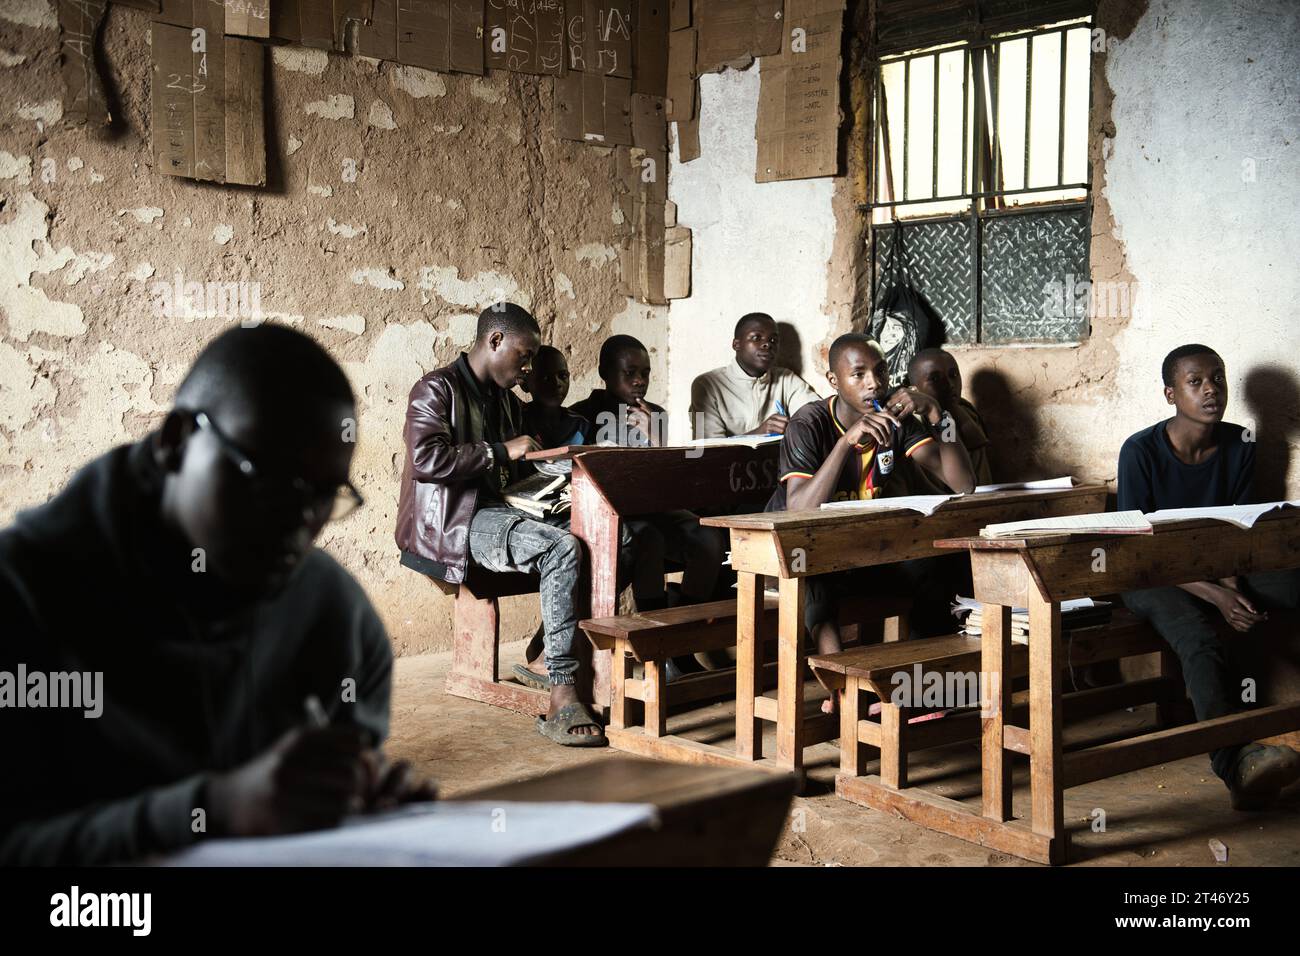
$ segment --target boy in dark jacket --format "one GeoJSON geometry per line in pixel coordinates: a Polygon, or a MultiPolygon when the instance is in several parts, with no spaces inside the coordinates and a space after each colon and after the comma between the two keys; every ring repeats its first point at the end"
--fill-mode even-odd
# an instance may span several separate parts
{"type": "Polygon", "coordinates": [[[471,563],[490,571],[539,573],[545,648],[545,668],[551,687],[547,718],[537,721],[540,733],[565,746],[598,746],[606,743],[602,727],[587,705],[578,700],[576,685],[579,663],[576,653],[578,590],[582,558],[581,544],[565,529],[539,520],[505,504],[500,493],[519,477],[520,463],[526,453],[542,446],[524,430],[522,404],[510,389],[523,382],[540,347],[540,330],[534,318],[518,304],[497,303],[480,313],[474,346],[451,364],[427,374],[411,389],[404,433],[406,451],[400,493],[396,537],[404,565],[451,583],[463,583],[471,563]]]}
{"type": "Polygon", "coordinates": [[[355,443],[355,409],[350,386],[336,363],[312,340],[280,325],[230,330],[210,343],[194,363],[159,429],[88,464],[50,501],[20,515],[0,536],[0,604],[6,617],[0,656],[0,734],[8,771],[0,776],[0,864],[89,865],[131,861],[179,849],[206,836],[252,836],[332,826],[347,813],[432,793],[411,785],[406,764],[385,768],[377,748],[387,734],[392,657],[382,624],[356,580],[312,542],[326,522],[361,503],[347,476],[355,443]]]}

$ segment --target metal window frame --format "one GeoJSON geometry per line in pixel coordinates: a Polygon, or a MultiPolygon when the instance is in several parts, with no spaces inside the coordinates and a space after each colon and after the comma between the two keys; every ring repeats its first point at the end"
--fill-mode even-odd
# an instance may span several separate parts
{"type": "MultiPolygon", "coordinates": [[[[873,160],[884,155],[885,181],[892,197],[894,193],[883,66],[904,63],[903,199],[878,200],[880,163],[873,162],[870,177],[870,201],[857,204],[869,216],[880,208],[891,210],[891,229],[915,224],[950,221],[968,221],[971,240],[971,275],[975,346],[984,344],[982,287],[981,222],[987,218],[1092,208],[1091,162],[1085,164],[1087,177],[1083,182],[1064,183],[1065,83],[1069,55],[1066,34],[1074,29],[1093,29],[1093,16],[1068,23],[991,35],[982,39],[935,46],[870,61],[877,94],[871,99],[875,110],[870,129],[873,160]],[[1048,186],[1029,187],[1032,62],[1036,37],[1060,34],[1058,102],[1057,182],[1048,186]],[[998,118],[998,56],[1002,43],[1026,40],[1026,73],[1024,173],[1021,189],[1004,189],[998,118]],[[937,197],[938,189],[939,57],[957,51],[964,51],[962,91],[962,194],[937,197]],[[934,107],[932,115],[932,166],[931,197],[908,200],[910,129],[910,73],[913,60],[934,56],[934,107]],[[969,210],[899,220],[897,210],[901,207],[969,199],[969,210]],[[1080,198],[1028,205],[1007,205],[1007,199],[1072,189],[1084,191],[1080,198]],[[987,83],[977,73],[987,70],[987,83]]],[[[871,227],[872,301],[877,293],[875,267],[879,255],[874,222],[871,227]]],[[[1088,110],[1091,115],[1092,91],[1090,82],[1088,110]]]]}

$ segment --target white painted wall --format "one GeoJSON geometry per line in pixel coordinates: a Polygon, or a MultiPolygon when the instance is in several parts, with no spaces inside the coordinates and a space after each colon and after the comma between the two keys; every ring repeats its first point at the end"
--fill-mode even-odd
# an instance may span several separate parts
{"type": "Polygon", "coordinates": [[[731,361],[732,328],[742,314],[761,310],[799,330],[805,378],[822,392],[829,389],[812,351],[825,335],[830,319],[824,312],[829,262],[834,234],[831,179],[755,184],[756,144],[754,134],[759,88],[758,65],[746,70],[701,76],[701,156],[687,165],[678,163],[675,152],[670,165],[669,196],[678,206],[680,223],[693,229],[692,295],[669,307],[671,434],[675,440],[689,437],[688,407],[691,383],[698,374],[731,361]]]}
{"type": "MultiPolygon", "coordinates": [[[[1300,5],[1293,0],[1155,0],[1130,37],[1116,44],[1108,57],[1107,77],[1116,94],[1112,115],[1118,133],[1106,162],[1103,186],[1143,302],[1142,314],[1118,335],[1120,400],[1107,412],[1124,436],[1167,412],[1158,388],[1159,359],[1179,343],[1202,342],[1220,351],[1228,367],[1233,391],[1228,417],[1241,423],[1252,417],[1241,390],[1248,372],[1278,362],[1300,377],[1300,119],[1300,5]]],[[[1300,436],[1291,437],[1292,481],[1300,467],[1300,436]]],[[[1300,409],[1291,408],[1290,417],[1300,426],[1300,409]]]]}

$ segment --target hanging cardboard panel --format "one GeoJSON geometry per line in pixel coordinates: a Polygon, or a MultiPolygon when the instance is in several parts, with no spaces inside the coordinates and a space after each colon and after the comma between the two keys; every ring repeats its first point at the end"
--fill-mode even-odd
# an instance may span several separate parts
{"type": "Polygon", "coordinates": [[[839,81],[842,36],[843,0],[791,0],[786,27],[790,31],[782,55],[761,60],[759,109],[755,135],[758,140],[756,182],[765,182],[835,175],[838,171],[839,81]]]}
{"type": "Polygon", "coordinates": [[[669,31],[675,31],[692,27],[692,0],[669,0],[669,31]]]}
{"type": "Polygon", "coordinates": [[[398,33],[397,20],[397,0],[373,0],[369,22],[358,25],[355,52],[360,55],[391,61],[397,60],[398,33]]]}
{"type": "Polygon", "coordinates": [[[668,17],[669,13],[667,0],[638,0],[634,10],[636,18],[634,28],[633,92],[661,97],[666,96],[667,84],[668,32],[668,17]]]}
{"type": "Polygon", "coordinates": [[[780,52],[782,45],[783,0],[698,0],[694,14],[694,22],[699,35],[696,67],[699,74],[721,69],[725,64],[746,58],[774,55],[780,52]]]}
{"type": "Polygon", "coordinates": [[[628,78],[632,77],[632,0],[567,0],[567,37],[569,49],[569,68],[577,71],[619,76],[628,78]]]}
{"type": "Polygon", "coordinates": [[[151,26],[152,117],[151,124],[153,150],[158,168],[170,175],[192,177],[194,164],[194,83],[189,28],[155,22],[151,26]]]}
{"type": "Polygon", "coordinates": [[[690,119],[695,115],[696,103],[696,78],[694,65],[696,58],[696,30],[688,29],[669,33],[667,89],[668,104],[667,119],[671,121],[681,121],[690,119]]]}
{"type": "Polygon", "coordinates": [[[270,37],[272,0],[225,0],[225,34],[257,38],[266,38],[270,37]]]}
{"type": "Polygon", "coordinates": [[[300,22],[299,5],[300,0],[272,0],[270,12],[270,37],[286,40],[292,43],[301,44],[302,38],[300,22]]]}
{"type": "Polygon", "coordinates": [[[397,62],[440,72],[448,72],[450,68],[449,54],[450,8],[447,0],[397,0],[397,62]]]}
{"type": "Polygon", "coordinates": [[[265,65],[265,48],[260,44],[227,37],[225,44],[225,84],[226,98],[225,133],[227,182],[261,186],[266,185],[266,154],[263,100],[265,65]]]}
{"type": "Polygon", "coordinates": [[[700,153],[700,122],[698,116],[690,120],[678,122],[676,128],[678,155],[678,162],[685,164],[690,162],[699,157],[700,153]]]}
{"type": "Polygon", "coordinates": [[[581,141],[598,145],[632,145],[631,82],[627,79],[582,73],[569,73],[555,81],[556,132],[561,138],[581,141]]]}
{"type": "Polygon", "coordinates": [[[565,9],[563,0],[487,0],[484,21],[485,62],[487,67],[543,75],[558,75],[565,71],[565,9]]]}
{"type": "Polygon", "coordinates": [[[452,71],[482,75],[484,71],[484,0],[449,0],[450,34],[449,67],[452,71]]]}
{"type": "Polygon", "coordinates": [[[108,0],[57,0],[57,14],[60,31],[59,44],[62,78],[66,93],[64,115],[66,121],[73,125],[86,124],[95,128],[108,126],[111,122],[104,85],[95,62],[95,38],[101,28],[108,0]]]}
{"type": "Polygon", "coordinates": [[[194,102],[194,155],[193,178],[206,181],[225,182],[225,150],[225,44],[224,31],[225,11],[219,5],[199,1],[194,8],[194,30],[203,29],[202,42],[192,39],[191,50],[194,102]]]}

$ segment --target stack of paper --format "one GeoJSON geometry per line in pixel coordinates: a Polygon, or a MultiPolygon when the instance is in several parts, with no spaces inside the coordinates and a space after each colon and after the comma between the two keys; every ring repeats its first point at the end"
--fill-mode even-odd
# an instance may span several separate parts
{"type": "Polygon", "coordinates": [[[568,478],[564,475],[552,475],[536,473],[515,483],[503,490],[502,495],[506,503],[539,519],[545,518],[548,514],[562,514],[570,509],[568,478]]]}
{"type": "Polygon", "coordinates": [[[922,495],[827,502],[821,505],[821,509],[882,511],[905,510],[918,512],[926,516],[932,515],[941,505],[958,495],[922,495]]]}
{"type": "Polygon", "coordinates": [[[1123,512],[1086,514],[1026,520],[988,525],[980,531],[981,536],[987,538],[1013,538],[1065,534],[1152,534],[1152,525],[1142,513],[1136,510],[1123,512]]]}
{"type": "MultiPolygon", "coordinates": [[[[1062,627],[1066,629],[1077,629],[1109,623],[1112,607],[1109,602],[1102,602],[1087,598],[1061,602],[1062,627]]],[[[952,614],[959,619],[965,614],[963,633],[972,636],[981,636],[983,605],[972,598],[959,596],[952,605],[952,614]]],[[[1012,643],[1027,644],[1029,631],[1028,608],[1012,608],[1012,643]]]]}
{"type": "Polygon", "coordinates": [[[1196,508],[1166,509],[1146,514],[1148,521],[1153,525],[1165,524],[1190,519],[1210,519],[1223,521],[1243,529],[1250,529],[1262,515],[1284,507],[1300,507],[1300,499],[1259,504],[1196,508]]]}

